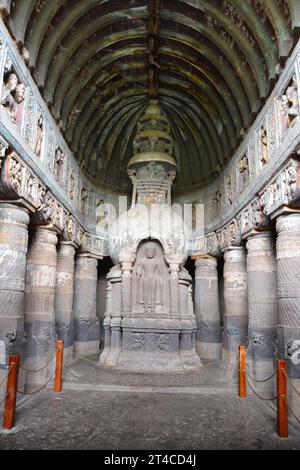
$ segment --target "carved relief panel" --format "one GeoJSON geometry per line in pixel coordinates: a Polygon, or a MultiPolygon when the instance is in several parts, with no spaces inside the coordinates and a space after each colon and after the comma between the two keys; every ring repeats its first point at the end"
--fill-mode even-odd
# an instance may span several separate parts
{"type": "Polygon", "coordinates": [[[16,71],[9,56],[7,56],[5,65],[4,72],[1,96],[1,105],[5,110],[10,121],[17,126],[18,129],[21,130],[24,111],[24,103],[26,91],[25,85],[21,80],[19,75],[16,71]]]}
{"type": "Polygon", "coordinates": [[[297,80],[296,73],[294,73],[291,78],[288,84],[283,91],[281,95],[277,101],[277,109],[279,131],[281,140],[284,139],[289,129],[292,128],[299,119],[299,95],[298,84],[297,80]]]}

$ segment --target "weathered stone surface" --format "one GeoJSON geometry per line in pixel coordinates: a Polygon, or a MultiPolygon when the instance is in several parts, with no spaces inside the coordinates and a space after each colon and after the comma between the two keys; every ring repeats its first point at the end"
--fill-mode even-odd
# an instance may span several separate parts
{"type": "Polygon", "coordinates": [[[0,314],[0,340],[4,342],[5,352],[2,356],[2,360],[7,361],[9,354],[21,353],[22,362],[24,359],[24,303],[25,281],[26,256],[28,245],[28,225],[29,221],[28,210],[10,204],[0,203],[0,303],[1,307],[0,314]]]}
{"type": "MultiPolygon", "coordinates": [[[[294,341],[300,341],[300,214],[297,213],[279,217],[276,224],[276,228],[278,233],[277,242],[277,269],[278,291],[278,352],[280,357],[285,358],[288,362],[288,372],[296,386],[299,388],[300,370],[300,362],[292,360],[291,348],[292,348],[294,341]]],[[[300,399],[294,392],[293,397],[293,407],[300,411],[300,399]]]]}
{"type": "MultiPolygon", "coordinates": [[[[275,367],[275,359],[277,332],[278,303],[277,296],[276,259],[275,243],[271,232],[264,232],[253,235],[246,243],[247,251],[248,294],[249,318],[249,328],[248,332],[249,342],[248,355],[252,374],[256,379],[260,380],[271,376],[275,367]]],[[[271,381],[254,384],[256,389],[267,398],[271,398],[275,395],[274,380],[269,380],[271,381]]]]}
{"type": "Polygon", "coordinates": [[[248,332],[248,312],[247,289],[246,251],[244,247],[233,247],[224,252],[224,317],[223,356],[223,361],[234,368],[236,365],[239,344],[246,344],[248,332]]]}
{"type": "Polygon", "coordinates": [[[196,268],[195,273],[195,292],[194,296],[195,302],[195,311],[197,324],[196,345],[197,352],[201,358],[206,359],[217,360],[221,358],[221,349],[222,351],[220,320],[218,283],[217,260],[211,257],[196,259],[195,264],[196,268]]]}
{"type": "Polygon", "coordinates": [[[75,333],[74,350],[76,354],[83,355],[89,355],[98,353],[100,344],[100,323],[97,317],[97,260],[93,258],[83,255],[78,255],[76,259],[74,286],[74,301],[73,308],[75,327],[75,333]]]}
{"type": "Polygon", "coordinates": [[[74,332],[73,307],[74,281],[74,272],[75,262],[74,258],[75,254],[75,249],[73,245],[68,242],[61,242],[58,248],[56,277],[55,298],[55,321],[58,339],[64,339],[64,362],[67,363],[71,361],[73,356],[74,332]]]}
{"type": "Polygon", "coordinates": [[[50,361],[49,366],[37,373],[28,373],[26,379],[27,386],[36,383],[45,383],[47,378],[53,373],[54,362],[50,360],[54,357],[56,335],[55,328],[55,321],[54,304],[56,277],[57,255],[56,249],[57,237],[54,232],[45,228],[37,227],[31,235],[27,259],[26,274],[26,296],[25,319],[25,329],[27,337],[27,351],[26,367],[32,369],[38,369],[44,366],[50,361]]]}

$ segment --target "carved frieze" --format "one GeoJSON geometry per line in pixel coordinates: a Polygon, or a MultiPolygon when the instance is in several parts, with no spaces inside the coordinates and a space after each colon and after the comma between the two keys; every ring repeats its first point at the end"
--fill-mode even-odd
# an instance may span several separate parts
{"type": "Polygon", "coordinates": [[[299,118],[299,100],[297,78],[295,73],[291,79],[289,83],[281,95],[278,101],[278,114],[280,136],[283,141],[289,129],[294,126],[296,122],[299,118]]]}
{"type": "Polygon", "coordinates": [[[83,232],[79,238],[80,240],[80,251],[83,253],[88,253],[91,255],[95,256],[97,258],[102,258],[107,255],[107,241],[105,238],[101,238],[86,232],[83,232]]]}
{"type": "Polygon", "coordinates": [[[273,217],[275,213],[277,214],[285,209],[285,207],[300,208],[300,169],[299,160],[292,158],[288,162],[281,171],[270,183],[265,190],[261,193],[261,197],[264,208],[264,212],[265,214],[273,217]]]}
{"type": "Polygon", "coordinates": [[[263,211],[263,205],[262,201],[260,197],[256,197],[245,209],[238,214],[237,218],[239,225],[242,238],[246,238],[255,231],[266,230],[270,227],[270,222],[268,218],[263,211]]]}

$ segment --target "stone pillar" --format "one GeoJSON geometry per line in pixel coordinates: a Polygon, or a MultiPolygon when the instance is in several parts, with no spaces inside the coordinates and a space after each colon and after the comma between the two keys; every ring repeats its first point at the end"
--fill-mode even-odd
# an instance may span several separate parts
{"type": "Polygon", "coordinates": [[[247,280],[246,259],[246,252],[244,247],[232,247],[225,251],[224,256],[224,326],[223,349],[222,353],[224,362],[229,365],[235,368],[238,355],[238,348],[240,344],[246,344],[247,340],[248,324],[247,280]]]}
{"type": "Polygon", "coordinates": [[[102,349],[104,342],[104,330],[105,330],[103,326],[106,308],[106,289],[107,285],[106,276],[101,274],[98,278],[97,285],[97,316],[100,322],[100,330],[101,338],[100,345],[102,349]]]}
{"type": "MultiPolygon", "coordinates": [[[[278,357],[287,360],[288,366],[288,374],[294,387],[300,392],[300,214],[291,214],[286,216],[282,216],[278,218],[276,225],[278,235],[277,242],[277,268],[278,290],[278,357]]],[[[299,416],[300,410],[300,398],[292,388],[288,391],[291,398],[291,403],[294,413],[299,416]]]]}
{"type": "Polygon", "coordinates": [[[57,337],[64,340],[64,352],[63,357],[64,363],[69,363],[73,358],[74,334],[73,305],[74,284],[75,248],[71,242],[67,242],[61,241],[58,248],[57,259],[56,283],[55,298],[55,320],[57,337]]]}
{"type": "Polygon", "coordinates": [[[74,350],[76,354],[86,356],[99,353],[100,337],[100,324],[97,315],[97,268],[98,260],[85,254],[81,254],[77,256],[75,270],[74,295],[74,300],[73,309],[75,325],[75,333],[74,350]]]}
{"type": "Polygon", "coordinates": [[[0,206],[0,311],[0,364],[6,363],[9,355],[17,353],[21,354],[21,362],[25,361],[24,360],[23,354],[24,350],[24,303],[25,281],[26,259],[28,244],[28,226],[29,220],[28,211],[23,208],[9,204],[1,203],[0,206]]]}
{"type": "MultiPolygon", "coordinates": [[[[25,329],[27,336],[27,353],[26,364],[27,368],[38,369],[45,365],[54,356],[56,335],[55,334],[55,325],[54,304],[56,275],[57,255],[56,251],[57,237],[54,232],[46,228],[37,227],[33,232],[30,241],[27,260],[26,279],[26,297],[25,320],[25,329]]],[[[27,373],[26,382],[29,385],[33,383],[45,383],[46,380],[53,371],[54,362],[52,361],[49,367],[44,369],[38,373],[27,373]]]]}
{"type": "MultiPolygon", "coordinates": [[[[248,332],[249,342],[248,354],[247,355],[250,360],[252,376],[259,380],[271,376],[274,369],[275,363],[274,359],[277,334],[277,304],[276,255],[275,246],[271,232],[263,232],[255,235],[248,239],[246,246],[247,250],[248,295],[249,315],[249,328],[248,332]]],[[[255,388],[264,394],[265,398],[270,398],[275,395],[274,380],[261,383],[254,383],[255,388]]]]}
{"type": "Polygon", "coordinates": [[[221,333],[218,284],[217,260],[213,257],[204,257],[195,260],[195,311],[197,324],[196,343],[196,350],[201,359],[216,360],[221,359],[222,353],[221,333]]]}
{"type": "Polygon", "coordinates": [[[179,267],[177,263],[170,263],[170,312],[172,316],[180,315],[179,314],[179,276],[178,278],[179,267]]]}

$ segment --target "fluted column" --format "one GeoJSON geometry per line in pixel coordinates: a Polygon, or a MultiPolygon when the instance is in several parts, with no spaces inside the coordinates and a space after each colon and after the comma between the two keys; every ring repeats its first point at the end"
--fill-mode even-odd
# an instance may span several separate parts
{"type": "Polygon", "coordinates": [[[75,247],[71,242],[67,242],[61,241],[58,248],[57,259],[56,281],[55,298],[55,318],[56,330],[58,338],[64,340],[64,363],[67,363],[71,361],[73,357],[74,335],[73,302],[74,287],[75,247]]]}
{"type": "Polygon", "coordinates": [[[28,246],[28,226],[29,220],[28,211],[23,208],[9,204],[1,203],[0,206],[0,307],[0,341],[2,342],[0,359],[0,363],[6,363],[9,355],[17,353],[21,354],[23,363],[24,337],[24,303],[25,281],[26,257],[28,246]]]}
{"type": "MultiPolygon", "coordinates": [[[[278,218],[276,225],[278,235],[277,242],[277,267],[278,289],[278,356],[287,360],[288,364],[288,373],[294,387],[300,392],[300,214],[291,214],[286,216],[282,216],[278,218]]],[[[291,403],[294,411],[298,416],[300,412],[300,400],[295,391],[290,388],[291,403]]]]}
{"type": "Polygon", "coordinates": [[[247,280],[246,259],[246,252],[244,247],[230,247],[224,254],[224,322],[223,353],[223,359],[226,364],[235,367],[237,358],[239,344],[245,344],[247,340],[248,326],[247,280]]]}
{"type": "MultiPolygon", "coordinates": [[[[38,369],[47,363],[53,356],[55,348],[55,326],[54,303],[56,274],[57,256],[56,250],[57,238],[56,234],[49,229],[37,227],[33,232],[30,238],[26,272],[26,297],[25,320],[25,329],[27,337],[27,351],[26,366],[32,369],[38,369]]],[[[26,380],[27,384],[36,383],[44,383],[53,370],[53,362],[49,367],[38,373],[28,373],[26,380]]]]}
{"type": "Polygon", "coordinates": [[[77,256],[75,269],[74,290],[74,300],[73,309],[75,325],[75,333],[74,350],[76,354],[88,356],[99,353],[100,336],[100,324],[97,315],[97,268],[98,260],[85,254],[81,254],[77,256]]]}
{"type": "Polygon", "coordinates": [[[219,300],[217,263],[217,259],[212,257],[205,257],[196,259],[195,264],[195,309],[197,325],[196,342],[196,349],[198,354],[202,359],[215,360],[221,359],[222,351],[219,300]]]}
{"type": "MultiPolygon", "coordinates": [[[[271,232],[257,233],[248,240],[246,245],[247,249],[248,298],[249,314],[249,328],[248,332],[249,340],[248,356],[251,362],[251,367],[252,375],[259,380],[271,376],[274,369],[274,358],[276,345],[277,331],[277,315],[278,305],[277,296],[276,263],[276,255],[275,244],[273,240],[273,236],[271,232]]],[[[255,387],[266,394],[266,398],[274,396],[274,379],[267,382],[255,383],[255,387]]]]}

